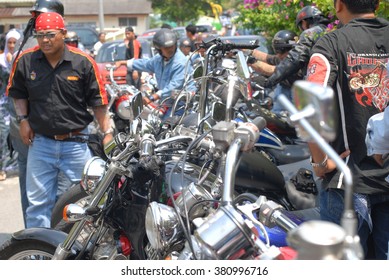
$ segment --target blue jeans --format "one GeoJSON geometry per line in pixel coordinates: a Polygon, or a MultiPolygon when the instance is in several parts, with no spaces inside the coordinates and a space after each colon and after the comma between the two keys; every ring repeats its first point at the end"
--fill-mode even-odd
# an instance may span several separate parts
{"type": "Polygon", "coordinates": [[[51,214],[56,200],[58,175],[61,170],[71,182],[75,183],[80,181],[84,165],[91,157],[91,153],[88,147],[87,143],[83,143],[67,141],[56,141],[38,134],[36,134],[28,151],[26,186],[27,186],[27,195],[29,203],[26,214],[27,228],[36,227],[50,227],[51,214]]]}
{"type": "Polygon", "coordinates": [[[274,92],[273,103],[272,112],[278,114],[286,110],[277,100],[281,93],[282,94],[283,94],[293,103],[292,93],[291,88],[278,84],[275,89],[274,92]]]}
{"type": "MultiPolygon", "coordinates": [[[[19,175],[19,184],[21,199],[21,203],[23,215],[24,225],[26,228],[26,213],[28,206],[28,200],[26,190],[26,173],[27,165],[28,149],[29,147],[23,143],[20,137],[19,132],[19,126],[16,121],[16,114],[15,110],[14,105],[11,98],[9,98],[8,103],[9,110],[10,114],[10,126],[9,124],[10,136],[11,142],[14,149],[17,153],[17,160],[19,175]]],[[[58,182],[57,201],[59,196],[63,193],[70,187],[71,183],[69,179],[60,171],[58,178],[58,182]]]]}
{"type": "MultiPolygon", "coordinates": [[[[368,237],[371,233],[374,245],[375,257],[377,259],[385,260],[388,258],[389,226],[389,194],[382,194],[366,195],[354,194],[354,206],[358,220],[358,234],[360,238],[362,246],[366,255],[368,249],[367,244],[368,237]]],[[[330,189],[326,190],[320,187],[320,211],[321,219],[339,224],[341,219],[344,207],[344,191],[339,189],[330,189]]]]}

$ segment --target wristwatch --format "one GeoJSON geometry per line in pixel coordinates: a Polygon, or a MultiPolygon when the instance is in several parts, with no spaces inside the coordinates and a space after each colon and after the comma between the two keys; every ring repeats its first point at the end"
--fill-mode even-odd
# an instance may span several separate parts
{"type": "Polygon", "coordinates": [[[155,101],[155,99],[153,95],[154,94],[152,94],[148,96],[148,98],[151,102],[155,101]]]}
{"type": "Polygon", "coordinates": [[[17,115],[16,118],[17,123],[20,124],[22,120],[29,118],[28,117],[28,115],[17,115]]]}

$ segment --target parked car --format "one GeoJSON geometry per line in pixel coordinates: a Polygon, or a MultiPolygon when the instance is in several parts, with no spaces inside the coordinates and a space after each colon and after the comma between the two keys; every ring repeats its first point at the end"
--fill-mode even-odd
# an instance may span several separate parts
{"type": "Polygon", "coordinates": [[[214,30],[213,26],[209,25],[196,25],[196,32],[199,33],[215,33],[214,30]]]}
{"type": "Polygon", "coordinates": [[[141,34],[140,33],[139,37],[149,36],[153,36],[159,29],[160,31],[160,28],[151,28],[153,29],[149,29],[145,31],[141,34]]]}
{"type": "MultiPolygon", "coordinates": [[[[139,34],[138,38],[143,38],[149,40],[151,43],[153,38],[153,37],[158,30],[160,30],[160,28],[152,28],[154,29],[149,29],[144,32],[140,35],[139,34]]],[[[181,27],[183,26],[179,27],[176,27],[172,29],[175,33],[176,34],[178,39],[185,37],[186,37],[186,32],[185,27],[181,27]]]]}
{"type": "Polygon", "coordinates": [[[76,32],[76,33],[80,40],[82,44],[85,48],[87,52],[93,52],[93,48],[95,43],[99,40],[98,37],[98,32],[93,28],[88,26],[68,25],[67,28],[68,32],[72,31],[76,32]]]}
{"type": "MultiPolygon", "coordinates": [[[[124,40],[116,40],[114,41],[110,41],[103,44],[95,58],[97,64],[104,84],[108,83],[108,84],[112,83],[110,81],[109,72],[106,68],[106,65],[118,61],[124,61],[125,59],[126,46],[125,45],[124,40]]],[[[125,84],[126,82],[127,69],[126,66],[122,65],[114,71],[114,80],[119,84],[125,84]]],[[[151,58],[153,55],[153,49],[149,41],[138,38],[139,42],[141,43],[142,49],[142,58],[151,58]]]]}
{"type": "Polygon", "coordinates": [[[181,26],[173,28],[173,30],[177,35],[179,40],[181,38],[187,37],[186,32],[186,30],[184,26],[181,26]]]}

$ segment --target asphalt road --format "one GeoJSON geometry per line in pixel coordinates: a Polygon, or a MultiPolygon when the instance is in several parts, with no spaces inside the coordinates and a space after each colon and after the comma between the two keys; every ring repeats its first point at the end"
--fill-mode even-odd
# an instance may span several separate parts
{"type": "Polygon", "coordinates": [[[21,206],[20,198],[19,185],[19,180],[17,176],[9,177],[4,181],[0,181],[0,244],[2,244],[10,237],[11,233],[18,231],[24,228],[21,206]]]}

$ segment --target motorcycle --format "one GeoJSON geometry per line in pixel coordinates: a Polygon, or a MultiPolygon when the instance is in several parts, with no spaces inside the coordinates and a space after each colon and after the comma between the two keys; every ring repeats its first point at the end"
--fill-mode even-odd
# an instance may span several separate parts
{"type": "MultiPolygon", "coordinates": [[[[264,121],[256,121],[255,126],[246,124],[239,128],[234,123],[224,121],[216,124],[212,132],[215,148],[225,161],[222,199],[215,204],[211,193],[197,185],[189,185],[179,196],[171,198],[173,203],[171,207],[154,202],[149,205],[146,215],[146,232],[150,241],[146,251],[150,259],[202,260],[237,259],[284,259],[281,249],[269,243],[266,226],[278,225],[287,235],[288,244],[297,251],[296,259],[359,259],[363,256],[357,233],[357,221],[352,202],[352,176],[347,166],[331,147],[325,142],[324,137],[328,140],[333,139],[334,133],[328,118],[333,112],[330,102],[333,97],[333,91],[304,81],[297,83],[296,88],[305,105],[311,104],[300,113],[286,97],[280,98],[283,105],[292,112],[291,118],[300,125],[301,137],[311,136],[345,174],[346,194],[346,204],[341,226],[322,221],[310,221],[297,225],[288,216],[284,214],[280,205],[260,197],[254,202],[239,204],[234,198],[234,180],[241,153],[250,151],[253,147],[253,143],[259,135],[258,129],[264,121]],[[308,123],[306,117],[310,117],[315,129],[308,123]],[[314,113],[319,109],[319,114],[314,113]],[[316,105],[320,102],[320,108],[316,105]]],[[[240,201],[250,200],[248,195],[240,201]]]]}
{"type": "MultiPolygon", "coordinates": [[[[136,122],[132,125],[129,134],[119,133],[106,151],[110,158],[107,163],[98,157],[90,159],[85,167],[85,172],[81,184],[86,192],[90,195],[85,208],[78,205],[68,205],[64,211],[66,219],[74,223],[69,235],[53,229],[43,228],[31,228],[14,233],[10,239],[0,248],[0,259],[92,259],[96,260],[107,259],[145,259],[143,245],[145,241],[144,218],[147,206],[150,202],[158,199],[164,180],[164,163],[153,154],[154,138],[150,133],[139,136],[136,122]]],[[[132,109],[130,113],[131,119],[135,120],[139,113],[133,113],[142,109],[142,99],[140,93],[131,99],[130,104],[132,109]]]]}
{"type": "MultiPolygon", "coordinates": [[[[314,207],[317,193],[314,176],[309,163],[309,152],[306,144],[286,145],[273,133],[267,128],[263,128],[257,144],[258,153],[249,156],[245,154],[240,166],[236,183],[245,191],[261,193],[270,198],[279,202],[289,210],[314,207]],[[251,174],[265,174],[262,178],[254,177],[252,182],[249,178],[251,174]],[[272,166],[265,160],[268,159],[278,167],[272,166]],[[293,199],[292,203],[288,198],[289,194],[293,199]],[[296,192],[296,185],[299,189],[296,192]],[[245,174],[246,170],[250,171],[245,174]]],[[[259,107],[253,105],[252,90],[250,86],[250,72],[244,54],[239,49],[254,49],[258,45],[237,45],[223,42],[217,38],[207,38],[203,46],[207,48],[203,63],[203,74],[200,78],[200,92],[189,100],[192,104],[190,110],[185,110],[185,115],[180,117],[182,125],[193,128],[199,132],[205,126],[211,126],[205,121],[211,106],[216,106],[220,104],[226,108],[225,113],[222,112],[218,119],[223,120],[249,121],[259,115],[256,111],[259,107]],[[240,99],[252,109],[254,116],[248,116],[241,106],[237,109],[233,110],[240,99]],[[228,94],[229,90],[234,93],[228,94]]],[[[176,104],[180,98],[188,99],[185,93],[177,97],[176,104]]]]}
{"type": "MultiPolygon", "coordinates": [[[[263,127],[259,141],[255,144],[258,151],[250,154],[244,154],[239,166],[236,181],[236,189],[238,193],[250,192],[259,195],[263,195],[270,199],[279,203],[288,210],[295,210],[313,208],[316,204],[316,189],[315,180],[309,162],[309,154],[307,148],[300,145],[290,145],[286,148],[279,138],[268,129],[263,127]],[[275,159],[283,164],[276,165],[275,159]],[[274,156],[276,151],[278,155],[274,156]]],[[[232,88],[240,90],[233,90],[233,100],[245,95],[248,100],[250,94],[247,85],[249,75],[245,58],[240,51],[237,55],[236,63],[225,59],[222,53],[230,50],[241,47],[246,49],[256,47],[255,45],[245,45],[241,46],[222,42],[217,40],[208,42],[210,46],[208,52],[214,64],[219,64],[212,58],[224,59],[222,65],[231,68],[228,76],[225,71],[217,68],[210,73],[206,72],[201,79],[200,93],[192,97],[184,90],[177,95],[170,118],[162,122],[159,116],[158,106],[147,118],[148,122],[153,124],[156,140],[160,139],[183,135],[195,137],[201,127],[211,128],[215,123],[215,119],[221,120],[226,118],[225,110],[218,110],[222,114],[211,121],[206,115],[209,105],[219,106],[221,98],[215,92],[219,89],[223,95],[228,88],[224,85],[230,83],[232,88]],[[173,116],[180,99],[186,99],[185,115],[173,116]],[[237,76],[236,69],[242,69],[237,76]],[[212,81],[216,81],[217,85],[212,85],[212,81]],[[202,98],[205,94],[208,98],[202,98]],[[223,85],[224,89],[218,86],[223,85]]],[[[82,202],[87,195],[80,185],[76,185],[69,191],[64,193],[53,209],[52,226],[65,231],[70,231],[70,225],[63,222],[61,213],[64,206],[70,203],[82,202]]],[[[250,117],[238,109],[239,114],[234,119],[240,121],[253,121],[250,117]]],[[[209,65],[207,57],[204,64],[209,65]]],[[[198,163],[193,166],[202,165],[198,163]]],[[[210,66],[203,69],[210,69],[210,66]]]]}

